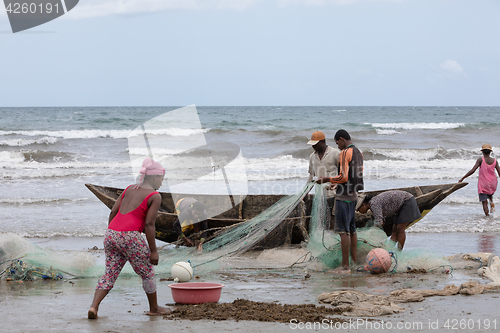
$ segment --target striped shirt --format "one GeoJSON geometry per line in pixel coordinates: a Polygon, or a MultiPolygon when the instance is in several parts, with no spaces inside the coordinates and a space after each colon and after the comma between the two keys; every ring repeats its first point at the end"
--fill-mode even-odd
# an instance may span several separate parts
{"type": "Polygon", "coordinates": [[[408,192],[399,190],[393,190],[391,191],[387,191],[373,197],[369,202],[371,210],[374,216],[375,220],[374,224],[377,226],[381,226],[383,223],[385,218],[395,215],[399,212],[404,202],[412,197],[412,194],[408,192]]]}
{"type": "Polygon", "coordinates": [[[346,201],[354,201],[358,198],[356,193],[364,189],[363,176],[363,154],[352,144],[342,150],[339,157],[338,176],[330,177],[330,183],[337,184],[336,197],[337,200],[346,201]]]}

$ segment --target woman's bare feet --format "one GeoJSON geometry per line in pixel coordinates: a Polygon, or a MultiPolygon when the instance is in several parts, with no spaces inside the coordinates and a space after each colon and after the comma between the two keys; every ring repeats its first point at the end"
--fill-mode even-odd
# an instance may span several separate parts
{"type": "Polygon", "coordinates": [[[96,319],[98,318],[97,314],[97,310],[94,309],[94,308],[90,308],[92,309],[89,309],[88,314],[88,319],[96,319]]]}
{"type": "Polygon", "coordinates": [[[154,311],[150,310],[147,314],[147,315],[152,316],[158,316],[172,313],[172,309],[170,308],[169,308],[158,306],[156,310],[157,311],[154,311]]]}

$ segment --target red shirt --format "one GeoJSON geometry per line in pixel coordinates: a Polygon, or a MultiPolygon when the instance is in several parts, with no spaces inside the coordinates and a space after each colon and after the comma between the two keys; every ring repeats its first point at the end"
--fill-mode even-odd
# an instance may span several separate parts
{"type": "MultiPolygon", "coordinates": [[[[148,209],[149,208],[147,204],[149,198],[159,192],[152,192],[147,196],[137,208],[125,214],[120,213],[121,201],[119,207],[118,212],[109,225],[108,228],[117,231],[136,231],[143,232],[145,227],[145,221],[148,209]]],[[[124,191],[122,198],[122,202],[128,188],[124,191]]]]}

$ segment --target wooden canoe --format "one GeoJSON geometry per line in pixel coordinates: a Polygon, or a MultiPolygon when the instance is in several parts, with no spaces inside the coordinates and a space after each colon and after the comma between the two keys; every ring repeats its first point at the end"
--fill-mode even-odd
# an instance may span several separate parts
{"type": "MultiPolygon", "coordinates": [[[[308,194],[304,199],[283,222],[279,227],[264,239],[257,248],[271,248],[287,244],[298,244],[302,241],[308,239],[307,231],[313,198],[313,194],[308,194]]],[[[231,209],[208,220],[209,229],[215,229],[222,228],[251,219],[281,199],[285,195],[247,195],[240,203],[231,209]]],[[[435,206],[453,192],[467,185],[469,183],[455,183],[449,184],[409,187],[396,189],[408,192],[415,196],[423,217],[435,206]]],[[[177,217],[173,200],[170,193],[161,192],[162,202],[156,222],[156,238],[169,243],[176,241],[177,237],[173,229],[173,224],[177,217]]],[[[122,193],[124,189],[87,184],[86,187],[110,209],[122,193]]],[[[210,207],[215,207],[223,200],[227,200],[226,196],[212,195],[200,195],[190,194],[185,197],[191,197],[204,202],[210,215],[210,207]]],[[[356,222],[358,227],[362,227],[373,218],[370,210],[367,214],[356,213],[356,222]]],[[[384,230],[388,236],[392,231],[393,218],[386,218],[384,230]]],[[[388,190],[363,192],[367,194],[376,195],[388,190]]],[[[420,219],[412,222],[409,227],[420,220],[420,219]]]]}

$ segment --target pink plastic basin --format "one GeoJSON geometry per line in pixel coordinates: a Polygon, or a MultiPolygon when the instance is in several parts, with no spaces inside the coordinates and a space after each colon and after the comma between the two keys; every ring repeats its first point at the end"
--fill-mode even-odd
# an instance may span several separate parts
{"type": "Polygon", "coordinates": [[[188,283],[183,283],[169,284],[168,286],[171,288],[173,300],[177,303],[182,304],[197,304],[213,302],[214,303],[218,302],[220,298],[223,284],[215,283],[194,282],[192,283],[186,282],[188,283]]]}

